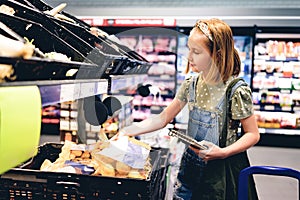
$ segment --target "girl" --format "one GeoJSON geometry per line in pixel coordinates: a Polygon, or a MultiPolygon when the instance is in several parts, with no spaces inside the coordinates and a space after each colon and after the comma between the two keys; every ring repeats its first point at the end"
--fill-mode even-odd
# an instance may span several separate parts
{"type": "MultiPolygon", "coordinates": [[[[157,130],[166,126],[180,111],[187,104],[189,108],[189,120],[187,134],[204,144],[210,147],[208,150],[200,150],[189,146],[185,151],[182,158],[173,199],[182,199],[187,200],[191,199],[232,200],[237,199],[237,190],[239,172],[250,165],[246,152],[246,150],[256,144],[259,140],[260,136],[253,111],[252,96],[249,86],[244,84],[235,87],[234,91],[230,99],[225,98],[225,93],[228,85],[237,77],[240,72],[240,61],[238,53],[234,47],[233,35],[230,27],[220,19],[199,20],[190,32],[188,43],[189,50],[187,71],[191,70],[197,74],[186,79],[181,86],[172,102],[162,113],[155,117],[149,118],[143,121],[121,129],[117,137],[124,135],[133,136],[157,130]],[[241,122],[242,134],[238,134],[238,128],[241,122]],[[227,111],[229,105],[229,113],[227,111]]],[[[257,199],[257,197],[253,179],[250,179],[249,199],[257,199]]]]}

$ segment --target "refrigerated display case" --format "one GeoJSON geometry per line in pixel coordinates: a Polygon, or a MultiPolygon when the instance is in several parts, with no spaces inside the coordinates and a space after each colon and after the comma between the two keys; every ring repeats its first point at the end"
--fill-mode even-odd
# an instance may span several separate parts
{"type": "Polygon", "coordinates": [[[262,138],[260,143],[267,145],[292,146],[298,146],[296,138],[300,137],[300,105],[299,96],[300,92],[299,88],[300,78],[300,29],[296,27],[292,28],[280,27],[257,27],[256,42],[255,47],[252,84],[253,95],[253,99],[255,106],[255,113],[262,138]]]}
{"type": "Polygon", "coordinates": [[[133,103],[133,117],[136,122],[147,118],[151,115],[160,113],[172,100],[176,92],[177,50],[177,32],[173,29],[161,27],[121,27],[99,27],[105,31],[114,34],[117,39],[123,44],[139,54],[152,64],[147,73],[148,77],[146,81],[141,86],[151,85],[156,90],[151,90],[149,95],[140,94],[136,87],[129,88],[123,93],[131,94],[134,96],[133,103]]]}
{"type": "Polygon", "coordinates": [[[256,30],[255,26],[251,27],[232,27],[232,30],[234,38],[234,44],[239,53],[241,61],[241,70],[240,77],[242,77],[250,86],[250,88],[252,84],[251,80],[253,71],[252,72],[253,62],[255,36],[255,32],[256,30]]]}

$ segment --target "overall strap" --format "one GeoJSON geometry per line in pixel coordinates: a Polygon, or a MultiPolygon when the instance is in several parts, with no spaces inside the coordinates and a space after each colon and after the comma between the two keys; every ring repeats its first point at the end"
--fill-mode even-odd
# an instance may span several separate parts
{"type": "Polygon", "coordinates": [[[188,102],[194,103],[196,102],[195,97],[196,99],[196,86],[198,78],[198,76],[192,76],[191,79],[191,84],[189,86],[189,97],[188,102]]]}
{"type": "Polygon", "coordinates": [[[225,110],[225,112],[223,116],[223,126],[221,135],[219,143],[221,148],[226,146],[227,135],[228,127],[228,123],[229,119],[227,118],[231,118],[231,99],[233,95],[237,88],[243,85],[247,86],[247,83],[241,78],[236,78],[232,80],[227,87],[224,100],[225,110]]]}

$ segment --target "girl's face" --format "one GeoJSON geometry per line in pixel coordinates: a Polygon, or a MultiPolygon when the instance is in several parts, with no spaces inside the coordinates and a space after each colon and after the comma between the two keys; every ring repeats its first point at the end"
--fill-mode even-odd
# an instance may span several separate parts
{"type": "Polygon", "coordinates": [[[207,41],[207,37],[203,34],[199,33],[201,31],[194,28],[190,33],[190,35],[188,41],[189,54],[188,55],[189,66],[190,68],[193,72],[203,72],[205,75],[209,71],[212,61],[209,49],[205,43],[207,41]]]}

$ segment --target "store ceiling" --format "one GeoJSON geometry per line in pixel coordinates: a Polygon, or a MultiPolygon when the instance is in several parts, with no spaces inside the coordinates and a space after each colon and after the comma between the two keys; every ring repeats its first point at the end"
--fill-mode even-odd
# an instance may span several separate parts
{"type": "Polygon", "coordinates": [[[252,1],[246,0],[164,0],[105,0],[84,0],[86,1],[78,0],[63,0],[65,1],[57,0],[45,0],[53,5],[58,3],[64,2],[71,6],[86,6],[109,7],[115,8],[120,7],[145,7],[143,6],[152,7],[168,7],[166,8],[175,7],[179,8],[186,7],[221,7],[230,8],[235,7],[235,8],[239,7],[260,8],[300,8],[300,0],[284,0],[286,1],[278,0],[250,0],[252,1]]]}
{"type": "Polygon", "coordinates": [[[227,21],[230,25],[243,26],[253,25],[272,26],[300,26],[300,0],[234,0],[165,0],[167,1],[159,0],[84,0],[43,0],[47,3],[53,6],[59,5],[61,3],[67,3],[66,11],[76,16],[87,16],[108,18],[131,17],[139,18],[148,17],[166,17],[175,18],[180,26],[192,26],[195,20],[201,18],[218,17],[227,21]]]}

